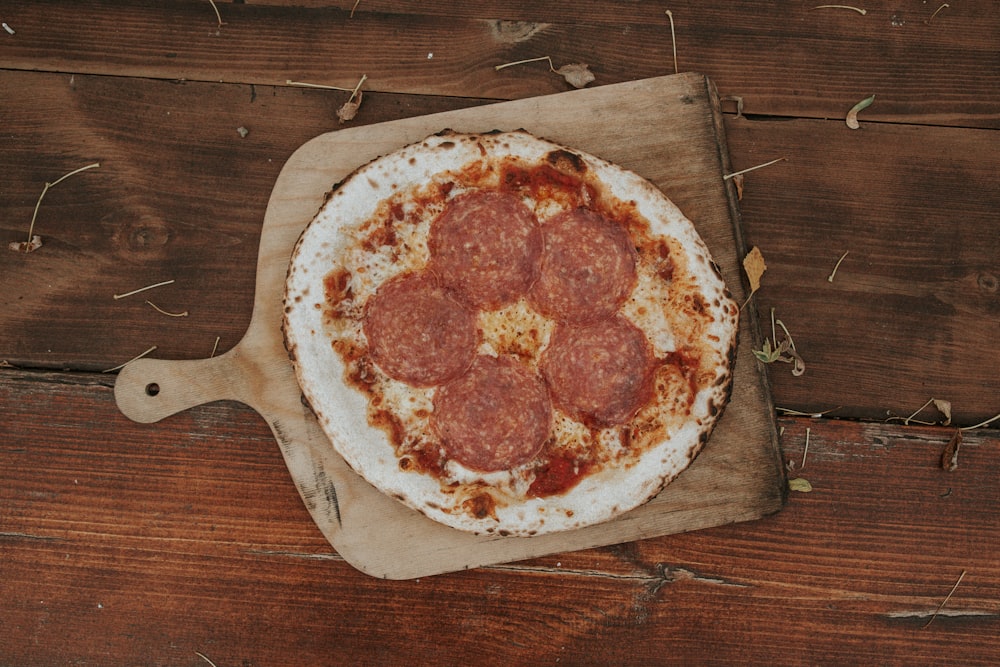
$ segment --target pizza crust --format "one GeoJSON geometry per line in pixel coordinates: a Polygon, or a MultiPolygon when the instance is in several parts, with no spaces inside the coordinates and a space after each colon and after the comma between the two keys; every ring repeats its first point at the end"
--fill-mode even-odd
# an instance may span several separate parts
{"type": "MultiPolygon", "coordinates": [[[[469,532],[529,536],[582,527],[611,519],[649,500],[689,465],[704,444],[730,396],[739,312],[692,223],[654,186],[637,175],[595,157],[524,133],[459,134],[445,131],[361,167],[336,187],[294,247],[286,284],[283,332],[301,389],[333,445],[351,467],[378,489],[441,523],[469,532]],[[527,197],[540,222],[580,204],[614,210],[632,234],[639,251],[636,287],[619,312],[643,331],[661,364],[654,377],[655,397],[626,424],[596,430],[558,411],[553,418],[553,442],[539,461],[496,472],[476,472],[444,458],[429,422],[436,387],[413,387],[386,378],[367,356],[361,322],[364,305],[382,283],[406,272],[422,270],[429,263],[428,237],[430,225],[449,200],[471,189],[503,187],[508,165],[543,168],[574,177],[580,188],[546,188],[544,182],[527,197]],[[565,492],[537,493],[558,480],[573,482],[565,492]]],[[[534,372],[555,326],[522,299],[497,310],[479,312],[480,354],[518,354],[534,372]]]]}

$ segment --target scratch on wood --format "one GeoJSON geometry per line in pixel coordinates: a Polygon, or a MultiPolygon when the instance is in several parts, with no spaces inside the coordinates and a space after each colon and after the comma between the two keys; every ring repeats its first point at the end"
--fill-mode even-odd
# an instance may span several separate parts
{"type": "MultiPolygon", "coordinates": [[[[973,617],[1000,618],[1000,612],[995,612],[984,610],[943,609],[937,613],[937,617],[973,617]]],[[[911,618],[926,619],[934,616],[934,610],[909,610],[903,611],[891,612],[885,615],[888,618],[894,619],[911,618]]]]}
{"type": "MultiPolygon", "coordinates": [[[[307,488],[303,485],[300,490],[307,507],[311,511],[318,507],[317,496],[322,495],[327,507],[332,507],[338,526],[342,526],[342,520],[335,486],[332,480],[330,480],[320,462],[315,459],[311,459],[313,484],[307,488]]],[[[296,450],[294,441],[287,433],[279,420],[274,419],[271,423],[272,430],[283,451],[290,459],[300,457],[300,453],[296,450]]]]}
{"type": "Polygon", "coordinates": [[[52,541],[60,541],[61,538],[50,536],[44,536],[18,532],[0,532],[0,539],[21,540],[52,541]]]}
{"type": "Polygon", "coordinates": [[[326,560],[335,561],[344,560],[336,553],[315,553],[256,549],[251,549],[245,552],[252,555],[273,556],[278,556],[309,560],[326,560]]]}

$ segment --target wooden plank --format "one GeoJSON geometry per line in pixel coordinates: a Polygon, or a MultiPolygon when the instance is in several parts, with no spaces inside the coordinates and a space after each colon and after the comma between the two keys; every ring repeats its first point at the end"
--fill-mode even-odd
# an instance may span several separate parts
{"type": "MultiPolygon", "coordinates": [[[[242,336],[249,322],[253,302],[258,242],[267,202],[281,167],[298,146],[317,135],[338,128],[335,111],[347,98],[347,93],[258,86],[182,83],[95,76],[2,72],[0,89],[33,91],[30,96],[7,96],[1,103],[9,140],[0,156],[5,182],[0,194],[3,290],[0,295],[0,359],[22,366],[99,371],[114,367],[156,344],[158,357],[179,359],[208,357],[220,336],[217,353],[230,349],[242,336]],[[47,192],[34,227],[46,245],[29,256],[8,252],[7,243],[24,239],[43,185],[76,168],[98,161],[102,166],[66,180],[47,192]],[[162,281],[181,278],[168,287],[117,301],[111,296],[162,281]],[[189,312],[184,318],[164,317],[144,302],[148,299],[169,312],[189,312]],[[244,138],[236,131],[243,126],[250,133],[244,138]]],[[[354,126],[469,106],[476,101],[453,98],[416,98],[375,93],[369,96],[354,126]]]]}
{"type": "MultiPolygon", "coordinates": [[[[371,91],[512,99],[566,90],[567,84],[541,63],[495,72],[494,65],[548,54],[557,65],[582,61],[596,64],[597,85],[662,75],[673,72],[672,43],[668,20],[658,5],[628,10],[615,22],[608,15],[617,8],[588,9],[577,19],[578,5],[539,9],[532,3],[486,5],[436,4],[425,11],[419,5],[375,4],[354,15],[337,7],[224,4],[225,24],[220,27],[206,3],[143,3],[136,0],[108,5],[57,0],[45,3],[15,2],[6,10],[18,33],[5,42],[0,68],[280,85],[289,79],[351,87],[364,72],[371,91]]],[[[926,25],[931,8],[871,8],[866,17],[846,11],[809,11],[807,7],[716,2],[674,8],[680,68],[710,75],[724,95],[742,96],[748,113],[822,118],[843,116],[855,101],[877,92],[880,101],[865,113],[869,119],[985,127],[1000,127],[1000,56],[995,48],[1000,30],[1000,14],[988,0],[951,7],[926,25]]]]}
{"type": "Polygon", "coordinates": [[[908,416],[932,397],[951,400],[959,423],[974,424],[1000,412],[1000,348],[996,344],[1000,314],[1000,237],[995,233],[1000,194],[993,175],[1000,169],[1000,134],[991,131],[934,129],[865,123],[857,132],[840,123],[802,120],[778,123],[730,119],[726,126],[736,169],[783,157],[788,161],[746,175],[745,195],[741,204],[748,245],[759,245],[770,268],[755,302],[763,322],[769,322],[771,307],[789,329],[808,367],[804,376],[794,378],[786,364],[771,366],[770,376],[778,405],[816,411],[839,408],[832,414],[881,420],[890,414],[908,416]],[[842,253],[849,252],[831,283],[828,279],[842,253]]]}
{"type": "Polygon", "coordinates": [[[989,665],[1000,659],[995,637],[1000,615],[1000,563],[994,548],[1000,535],[1000,500],[994,488],[1000,469],[1000,438],[995,430],[967,431],[956,472],[942,471],[937,460],[953,429],[875,425],[825,420],[783,419],[785,456],[814,487],[812,494],[794,493],[785,511],[761,521],[408,582],[385,582],[363,576],[334,555],[302,508],[266,424],[243,406],[225,403],[199,407],[151,427],[131,423],[116,412],[109,386],[98,375],[28,373],[0,369],[0,403],[9,408],[0,426],[0,628],[0,663],[30,666],[79,661],[108,664],[203,664],[195,650],[219,664],[412,663],[462,662],[487,652],[506,663],[524,663],[549,655],[569,664],[693,664],[709,656],[721,663],[797,664],[844,663],[989,665]],[[924,628],[963,570],[967,574],[940,614],[924,628]]]}
{"type": "MultiPolygon", "coordinates": [[[[46,195],[36,226],[47,245],[29,256],[0,251],[0,359],[20,366],[99,371],[115,366],[156,344],[159,358],[196,359],[209,356],[219,335],[219,353],[231,348],[245,332],[252,310],[257,250],[266,203],[282,165],[302,142],[337,127],[335,111],[348,94],[327,91],[0,71],[3,88],[34,93],[2,100],[10,140],[0,157],[5,183],[0,193],[0,244],[23,239],[43,183],[97,160],[102,166],[62,182],[46,195]],[[144,296],[115,301],[111,295],[181,275],[191,279],[144,295],[168,311],[189,311],[187,318],[167,318],[146,305],[144,296]],[[235,130],[243,125],[251,132],[244,140],[235,130]]],[[[906,417],[933,395],[951,400],[961,422],[968,425],[996,414],[998,349],[984,343],[996,337],[998,239],[992,230],[1000,194],[994,185],[1000,145],[994,132],[928,127],[895,127],[865,122],[860,131],[850,131],[840,120],[767,122],[730,118],[726,126],[734,168],[740,169],[783,156],[789,161],[747,175],[742,211],[748,241],[761,247],[770,266],[755,304],[767,323],[771,306],[790,329],[808,364],[805,377],[791,378],[785,365],[770,368],[775,399],[779,406],[809,411],[841,407],[840,415],[881,420],[887,409],[906,417]],[[850,250],[833,283],[826,281],[839,255],[850,250]]],[[[484,100],[371,94],[354,125],[456,108],[484,100]]]]}

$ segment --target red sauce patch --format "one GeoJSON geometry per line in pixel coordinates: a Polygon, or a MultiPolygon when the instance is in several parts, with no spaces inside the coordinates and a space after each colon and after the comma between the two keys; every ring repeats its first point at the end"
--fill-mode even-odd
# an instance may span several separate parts
{"type": "Polygon", "coordinates": [[[555,456],[535,472],[535,478],[528,490],[528,496],[540,498],[564,493],[577,484],[581,478],[587,474],[591,464],[579,461],[574,458],[562,456],[555,456]]]}

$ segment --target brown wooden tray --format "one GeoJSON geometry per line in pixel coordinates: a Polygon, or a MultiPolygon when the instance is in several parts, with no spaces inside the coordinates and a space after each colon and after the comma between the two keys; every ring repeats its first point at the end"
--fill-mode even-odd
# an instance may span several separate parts
{"type": "Polygon", "coordinates": [[[405,579],[760,518],[781,508],[785,497],[785,479],[779,453],[773,408],[762,368],[750,352],[759,335],[752,308],[743,311],[732,401],[706,447],[693,464],[652,501],[611,522],[579,530],[528,538],[473,536],[438,524],[377,491],[346,466],[300,399],[300,391],[282,343],[280,328],[283,284],[292,246],[333,185],[364,162],[446,128],[469,132],[523,128],[539,136],[598,155],[634,171],[656,184],[693,220],[738,300],[745,294],[739,262],[745,252],[733,190],[722,177],[729,167],[717,96],[709,79],[697,74],[679,74],[329,132],[306,143],[291,156],[278,177],[265,214],[259,250],[254,311],[246,335],[233,349],[218,357],[194,361],[142,359],[129,364],[120,373],[114,391],[120,411],[135,421],[151,423],[201,403],[233,399],[251,406],[267,420],[279,444],[292,477],[312,517],[332,546],[351,564],[372,576],[405,579]]]}

